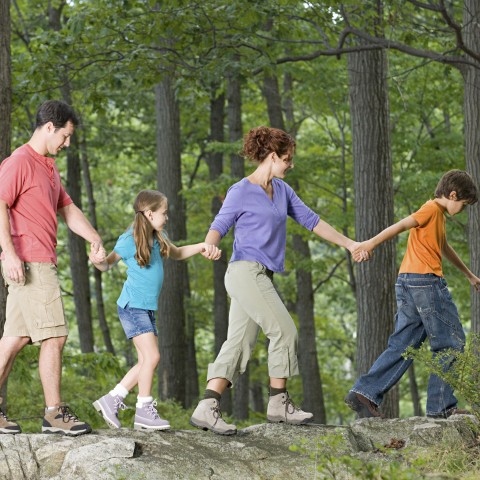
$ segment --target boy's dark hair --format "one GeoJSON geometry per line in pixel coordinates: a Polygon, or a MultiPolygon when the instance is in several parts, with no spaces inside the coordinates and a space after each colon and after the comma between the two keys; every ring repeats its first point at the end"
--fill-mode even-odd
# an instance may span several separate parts
{"type": "Polygon", "coordinates": [[[478,201],[478,195],[477,188],[472,177],[465,171],[461,170],[451,170],[444,174],[437,185],[435,192],[435,197],[439,198],[443,197],[448,198],[452,191],[456,192],[458,200],[467,200],[470,206],[478,201]]]}
{"type": "Polygon", "coordinates": [[[51,121],[56,129],[64,127],[69,120],[74,126],[77,126],[79,122],[75,112],[72,107],[63,101],[54,100],[50,100],[43,103],[39,108],[37,112],[36,119],[35,129],[41,127],[51,121]]]}

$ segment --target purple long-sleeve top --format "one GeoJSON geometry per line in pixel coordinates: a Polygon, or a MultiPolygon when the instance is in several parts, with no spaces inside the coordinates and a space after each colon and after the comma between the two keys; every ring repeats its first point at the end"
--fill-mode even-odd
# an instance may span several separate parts
{"type": "Polygon", "coordinates": [[[320,220],[319,216],[303,203],[290,186],[278,178],[272,178],[273,194],[272,201],[260,185],[251,183],[246,177],[229,188],[224,202],[219,212],[209,228],[218,232],[222,238],[227,234],[231,227],[235,224],[235,235],[232,255],[230,262],[242,260],[259,262],[274,272],[282,272],[285,268],[286,231],[287,216],[291,217],[297,222],[312,231],[320,220]]]}

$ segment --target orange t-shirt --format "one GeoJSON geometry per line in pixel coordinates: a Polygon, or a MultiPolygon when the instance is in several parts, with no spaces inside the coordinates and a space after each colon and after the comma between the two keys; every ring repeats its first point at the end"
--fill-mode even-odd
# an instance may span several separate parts
{"type": "Polygon", "coordinates": [[[444,213],[446,209],[433,200],[429,200],[416,212],[411,216],[420,224],[415,228],[410,229],[406,253],[400,267],[399,273],[412,273],[425,274],[432,273],[439,276],[443,276],[442,267],[442,254],[443,248],[446,242],[446,219],[444,213]]]}

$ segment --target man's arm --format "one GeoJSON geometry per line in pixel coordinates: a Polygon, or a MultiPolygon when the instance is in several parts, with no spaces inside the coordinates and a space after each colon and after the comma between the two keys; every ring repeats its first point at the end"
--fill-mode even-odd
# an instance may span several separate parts
{"type": "Polygon", "coordinates": [[[103,247],[101,238],[97,231],[93,227],[80,209],[73,203],[72,203],[58,210],[58,212],[70,229],[75,233],[83,238],[91,244],[91,260],[92,258],[99,262],[105,261],[106,253],[103,247]]]}
{"type": "Polygon", "coordinates": [[[6,275],[13,281],[17,283],[23,283],[25,279],[23,267],[23,263],[18,256],[14,247],[11,235],[11,228],[8,213],[8,204],[0,199],[0,246],[3,252],[4,256],[3,264],[6,275]]]}

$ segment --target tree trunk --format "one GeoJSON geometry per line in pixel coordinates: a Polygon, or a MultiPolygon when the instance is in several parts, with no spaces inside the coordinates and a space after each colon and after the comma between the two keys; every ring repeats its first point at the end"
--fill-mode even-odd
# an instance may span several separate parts
{"type": "MultiPolygon", "coordinates": [[[[227,117],[229,136],[229,142],[234,143],[240,141],[242,138],[242,120],[241,116],[242,110],[241,85],[238,75],[235,72],[227,77],[227,117]]],[[[243,178],[245,174],[244,158],[237,154],[230,154],[231,176],[235,178],[243,178]]]]}
{"type": "MultiPolygon", "coordinates": [[[[11,67],[11,61],[10,38],[11,34],[10,17],[10,0],[0,0],[0,130],[2,133],[0,136],[0,163],[11,154],[11,124],[12,102],[11,67]]],[[[7,289],[0,275],[0,337],[3,336],[4,325],[6,318],[6,305],[7,289]]],[[[7,389],[7,381],[0,387],[0,406],[6,413],[7,389]]]]}
{"type": "Polygon", "coordinates": [[[418,386],[416,379],[415,374],[414,364],[412,363],[408,369],[409,383],[410,391],[412,399],[412,403],[414,412],[414,416],[423,416],[423,412],[419,393],[418,386]]]}
{"type": "MultiPolygon", "coordinates": [[[[224,279],[227,268],[227,263],[226,254],[222,252],[221,260],[213,262],[214,302],[213,308],[214,318],[215,348],[215,355],[218,354],[223,344],[227,338],[228,324],[228,299],[226,290],[224,284],[224,279]]],[[[225,95],[222,93],[217,95],[218,85],[213,84],[211,89],[210,112],[210,141],[217,142],[224,142],[224,129],[225,95]]],[[[213,184],[223,172],[223,154],[220,152],[210,152],[207,157],[207,162],[209,169],[209,179],[213,184]]],[[[232,400],[230,388],[223,393],[221,400],[221,409],[230,415],[232,412],[232,400]]],[[[221,198],[217,194],[212,198],[211,211],[213,218],[219,211],[222,204],[221,198]]]]}
{"type": "MultiPolygon", "coordinates": [[[[317,351],[314,306],[314,291],[311,270],[296,268],[296,285],[297,289],[296,310],[299,322],[299,367],[302,378],[303,392],[303,402],[302,407],[313,414],[314,422],[326,424],[327,420],[322,383],[317,351]]],[[[290,74],[286,74],[284,81],[285,96],[284,105],[290,133],[295,136],[296,132],[293,99],[293,79],[290,74]]],[[[300,256],[302,261],[311,259],[311,253],[308,241],[298,234],[293,234],[293,250],[300,256]]],[[[294,184],[295,188],[298,188],[298,184],[294,184]]]]}
{"type": "MultiPolygon", "coordinates": [[[[158,383],[159,395],[162,400],[175,399],[185,406],[186,402],[185,394],[186,390],[186,351],[184,298],[186,273],[187,266],[185,262],[166,259],[164,263],[164,275],[165,279],[159,301],[158,317],[159,327],[159,344],[161,359],[158,374],[158,383]]],[[[175,242],[186,238],[186,224],[184,203],[181,195],[180,118],[178,101],[175,96],[173,75],[166,73],[161,82],[156,85],[155,90],[157,129],[156,137],[157,149],[157,163],[158,167],[157,180],[158,188],[168,197],[169,213],[169,233],[171,240],[175,242]]]]}
{"type": "MultiPolygon", "coordinates": [[[[464,122],[466,169],[474,178],[478,187],[480,187],[480,139],[478,134],[480,126],[480,99],[479,95],[480,87],[480,64],[476,67],[466,66],[461,69],[464,79],[464,122]]],[[[466,46],[477,53],[480,49],[480,43],[478,29],[480,22],[480,3],[476,0],[464,0],[463,21],[463,37],[466,46]]],[[[480,201],[468,208],[468,234],[470,253],[470,268],[475,275],[480,275],[480,201]]],[[[471,286],[471,325],[473,333],[480,334],[480,294],[471,286]]]]}
{"type": "MultiPolygon", "coordinates": [[[[94,344],[88,265],[88,258],[85,245],[85,240],[68,229],[71,277],[74,291],[74,300],[81,352],[85,353],[94,351],[94,344]]],[[[70,147],[67,151],[67,178],[66,189],[76,206],[81,209],[81,167],[77,136],[72,136],[70,147]]],[[[57,9],[49,4],[48,8],[49,24],[52,30],[59,31],[61,27],[61,14],[65,2],[61,2],[57,9]]],[[[59,76],[63,81],[60,89],[65,102],[72,105],[72,93],[67,71],[61,70],[59,76]]]]}
{"type": "MultiPolygon", "coordinates": [[[[107,351],[115,355],[115,350],[112,342],[108,325],[106,319],[103,297],[102,274],[97,268],[93,267],[95,286],[95,295],[98,319],[104,342],[107,351]]],[[[84,134],[80,143],[80,149],[81,167],[88,200],[88,208],[90,221],[93,227],[98,231],[96,212],[96,203],[94,198],[93,187],[91,180],[86,140],[84,134]]]]}
{"type": "MultiPolygon", "coordinates": [[[[1,127],[0,144],[0,162],[10,155],[11,151],[11,123],[12,101],[11,68],[11,61],[10,38],[11,34],[10,17],[10,0],[0,0],[0,123],[1,127]]],[[[3,281],[0,281],[0,337],[2,336],[5,322],[6,302],[7,290],[3,281]]]]}
{"type": "MultiPolygon", "coordinates": [[[[386,56],[384,50],[375,50],[348,54],[349,86],[355,180],[354,178],[356,209],[356,235],[358,240],[366,240],[393,223],[393,188],[390,138],[386,56]]],[[[356,359],[358,375],[366,373],[378,356],[386,348],[389,335],[392,331],[395,306],[394,286],[396,275],[394,241],[389,241],[377,248],[373,257],[370,261],[359,264],[356,281],[357,301],[357,350],[356,359]]],[[[393,394],[386,398],[382,409],[388,417],[398,417],[398,397],[396,391],[392,389],[393,394]]]]}
{"type": "MultiPolygon", "coordinates": [[[[235,143],[241,141],[242,137],[242,120],[241,116],[242,112],[241,84],[238,73],[234,69],[227,77],[227,116],[229,143],[235,143]]],[[[249,364],[247,364],[245,372],[239,376],[233,392],[233,415],[236,419],[243,420],[248,419],[249,415],[249,381],[250,377],[249,372],[249,364]]],[[[244,159],[237,152],[230,154],[230,167],[231,177],[236,178],[243,178],[245,175],[245,166],[244,159]]]]}

